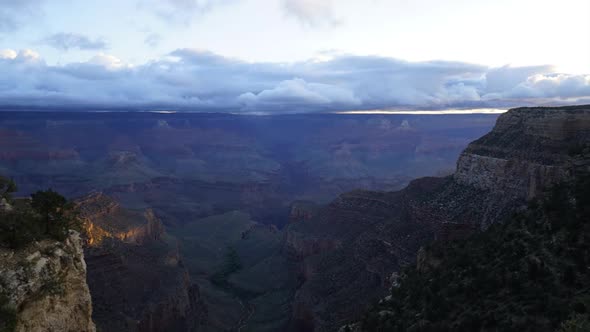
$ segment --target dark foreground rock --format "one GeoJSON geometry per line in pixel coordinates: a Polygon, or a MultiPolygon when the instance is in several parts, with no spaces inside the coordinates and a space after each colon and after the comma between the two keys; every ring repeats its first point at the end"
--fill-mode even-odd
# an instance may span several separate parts
{"type": "Polygon", "coordinates": [[[523,209],[529,201],[552,185],[566,181],[581,172],[589,171],[590,163],[590,106],[556,108],[526,108],[514,109],[501,116],[491,133],[472,143],[460,156],[455,175],[444,178],[424,178],[414,181],[404,190],[397,192],[356,191],[345,194],[315,214],[313,218],[290,225],[287,230],[284,253],[300,262],[302,284],[295,295],[293,329],[303,331],[330,331],[360,317],[370,304],[386,293],[402,267],[415,263],[420,248],[436,239],[443,240],[462,238],[505,220],[515,212],[523,209]]]}

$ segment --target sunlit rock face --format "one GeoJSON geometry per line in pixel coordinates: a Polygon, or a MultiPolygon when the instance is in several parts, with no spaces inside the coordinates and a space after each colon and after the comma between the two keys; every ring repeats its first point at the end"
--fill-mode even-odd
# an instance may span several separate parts
{"type": "Polygon", "coordinates": [[[101,193],[94,193],[76,201],[78,207],[81,213],[80,215],[84,222],[85,233],[88,239],[87,242],[89,246],[98,246],[106,239],[116,239],[126,243],[131,243],[140,244],[151,241],[159,240],[164,232],[164,227],[151,209],[147,209],[141,213],[125,210],[113,199],[101,193]]]}
{"type": "Polygon", "coordinates": [[[96,332],[95,326],[92,320],[92,304],[91,297],[86,280],[87,273],[83,250],[83,242],[78,232],[71,231],[69,236],[65,241],[45,240],[33,243],[25,248],[16,251],[5,249],[0,249],[0,292],[6,296],[9,305],[16,309],[16,332],[41,332],[54,331],[77,332],[96,332]]]}
{"type": "Polygon", "coordinates": [[[88,265],[88,282],[94,305],[94,319],[99,329],[106,331],[144,331],[148,332],[181,331],[195,331],[207,321],[207,309],[201,299],[199,287],[194,284],[182,264],[177,244],[166,237],[162,223],[152,210],[136,211],[125,209],[114,199],[101,193],[94,193],[76,201],[84,223],[87,245],[85,249],[88,265]]]}

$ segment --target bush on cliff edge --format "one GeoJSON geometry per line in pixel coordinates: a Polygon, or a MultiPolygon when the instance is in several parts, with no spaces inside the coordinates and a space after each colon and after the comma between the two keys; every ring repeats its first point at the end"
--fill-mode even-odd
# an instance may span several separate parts
{"type": "Polygon", "coordinates": [[[25,246],[33,241],[37,241],[49,238],[62,241],[68,236],[68,229],[79,228],[80,223],[78,215],[74,205],[58,193],[50,189],[36,192],[26,199],[13,199],[12,194],[18,190],[13,181],[0,176],[0,246],[16,249],[25,246]]]}

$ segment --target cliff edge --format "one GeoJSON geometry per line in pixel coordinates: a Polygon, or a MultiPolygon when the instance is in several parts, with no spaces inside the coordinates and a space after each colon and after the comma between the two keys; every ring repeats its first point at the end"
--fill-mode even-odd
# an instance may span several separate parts
{"type": "Polygon", "coordinates": [[[88,266],[88,282],[94,306],[93,318],[101,331],[136,332],[193,331],[202,329],[207,320],[208,312],[197,285],[193,283],[182,261],[176,240],[166,234],[163,224],[151,209],[137,211],[124,208],[112,197],[99,193],[94,193],[76,201],[88,240],[85,250],[88,266]]]}
{"type": "Polygon", "coordinates": [[[501,191],[517,199],[531,199],[541,193],[543,189],[572,177],[574,173],[590,166],[588,160],[588,151],[583,151],[590,141],[590,105],[558,108],[521,108],[513,109],[499,117],[495,126],[490,133],[471,143],[460,156],[454,178],[457,183],[495,192],[501,191]]]}
{"type": "Polygon", "coordinates": [[[445,178],[423,178],[412,181],[409,186],[398,192],[353,191],[342,195],[329,205],[319,209],[312,218],[288,225],[283,252],[289,257],[299,261],[302,283],[295,296],[293,308],[293,328],[302,331],[330,331],[359,316],[371,302],[384,295],[392,284],[392,278],[404,267],[416,262],[418,249],[436,240],[443,241],[463,238],[488,228],[491,224],[507,220],[514,212],[524,209],[529,201],[554,184],[566,182],[580,173],[590,171],[590,105],[554,108],[523,108],[513,109],[500,116],[494,129],[488,134],[470,144],[460,156],[455,174],[445,178]]]}
{"type": "Polygon", "coordinates": [[[16,332],[96,332],[95,326],[92,320],[92,305],[90,293],[86,280],[86,270],[82,242],[79,233],[71,231],[65,241],[46,240],[35,242],[20,250],[0,249],[0,293],[2,297],[2,309],[3,327],[10,331],[11,327],[16,332]]]}

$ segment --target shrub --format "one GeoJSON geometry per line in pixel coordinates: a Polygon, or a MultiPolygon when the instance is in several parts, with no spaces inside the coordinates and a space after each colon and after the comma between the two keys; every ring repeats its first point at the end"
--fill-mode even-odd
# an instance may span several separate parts
{"type": "Polygon", "coordinates": [[[10,179],[0,176],[0,199],[4,198],[5,199],[9,201],[12,199],[11,194],[17,191],[17,187],[15,183],[12,179],[10,179]]]}
{"type": "Polygon", "coordinates": [[[13,200],[10,194],[16,191],[16,186],[12,180],[0,176],[0,199],[10,200],[11,208],[0,210],[0,245],[9,247],[15,249],[25,246],[33,241],[38,241],[46,238],[50,238],[62,241],[67,237],[69,229],[79,229],[81,225],[80,219],[74,205],[65,198],[53,190],[39,191],[32,195],[30,200],[25,199],[13,200]]]}

